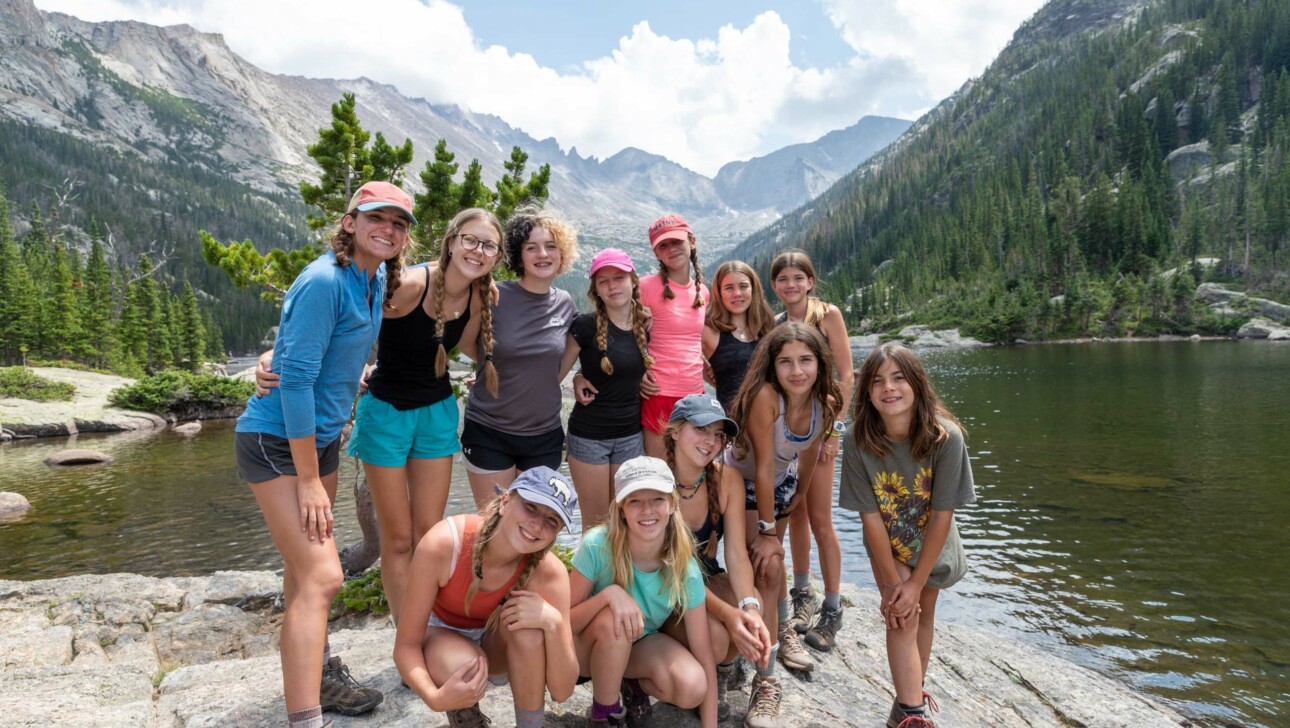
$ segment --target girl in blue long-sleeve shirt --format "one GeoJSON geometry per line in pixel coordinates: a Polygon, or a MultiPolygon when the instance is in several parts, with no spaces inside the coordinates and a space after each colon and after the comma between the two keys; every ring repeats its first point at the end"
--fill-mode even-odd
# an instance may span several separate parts
{"type": "Polygon", "coordinates": [[[240,475],[249,483],[284,562],[284,592],[286,611],[280,635],[285,698],[290,728],[323,728],[322,711],[333,710],[350,715],[369,711],[381,702],[383,695],[354,681],[339,660],[327,654],[327,611],[344,578],[334,542],[332,507],[336,491],[340,432],[349,415],[364,364],[379,331],[386,294],[397,287],[402,254],[409,244],[408,226],[415,223],[411,198],[397,186],[384,182],[368,182],[356,192],[331,239],[331,249],[305,268],[285,296],[272,366],[280,376],[280,386],[263,398],[252,397],[236,428],[235,448],[240,475]]]}

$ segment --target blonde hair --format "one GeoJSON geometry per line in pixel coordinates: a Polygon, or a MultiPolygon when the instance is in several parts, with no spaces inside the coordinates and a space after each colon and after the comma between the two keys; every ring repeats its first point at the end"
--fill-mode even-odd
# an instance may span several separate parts
{"type": "MultiPolygon", "coordinates": [[[[691,248],[690,253],[690,263],[694,272],[694,280],[695,294],[692,308],[701,308],[704,304],[701,293],[701,288],[703,284],[703,279],[699,264],[697,249],[697,239],[692,233],[688,233],[688,240],[691,248]]],[[[659,273],[663,284],[663,294],[665,299],[674,299],[677,295],[671,290],[667,266],[660,260],[660,269],[659,273]]]]}
{"type": "MultiPolygon", "coordinates": [[[[717,462],[720,456],[718,451],[703,469],[703,479],[706,483],[708,518],[714,526],[722,517],[719,496],[721,480],[721,469],[717,462]]],[[[665,427],[663,433],[666,455],[666,461],[674,476],[676,472],[675,450],[676,444],[674,437],[689,420],[669,421],[665,427]]],[[[710,537],[704,551],[704,557],[715,558],[719,539],[710,537]]]]}
{"type": "MultiPolygon", "coordinates": [[[[347,212],[338,222],[329,237],[329,245],[335,256],[339,266],[346,267],[352,264],[352,257],[356,241],[354,234],[344,229],[343,224],[344,217],[356,218],[357,211],[347,212]]],[[[386,272],[386,286],[383,305],[390,306],[394,292],[401,286],[401,274],[411,256],[415,243],[409,232],[408,242],[400,253],[392,258],[385,260],[386,272]]]]}
{"type": "MultiPolygon", "coordinates": [[[[679,497],[674,489],[670,494],[666,494],[672,508],[660,557],[662,564],[660,571],[668,602],[675,609],[685,609],[685,584],[690,562],[695,552],[693,536],[680,514],[679,497]]],[[[629,532],[620,503],[614,498],[609,505],[608,519],[606,525],[595,527],[607,529],[606,541],[613,569],[614,582],[629,593],[634,580],[634,569],[628,544],[629,532]]]]}
{"type": "Polygon", "coordinates": [[[812,289],[807,298],[807,310],[802,322],[818,328],[822,323],[829,310],[829,304],[815,295],[815,286],[818,279],[815,269],[808,255],[800,249],[788,249],[781,253],[773,260],[770,271],[772,284],[779,274],[787,268],[794,268],[800,270],[812,280],[812,289]]]}
{"type": "MultiPolygon", "coordinates": [[[[462,228],[473,221],[480,220],[490,225],[497,231],[499,238],[502,234],[501,224],[491,212],[480,208],[468,208],[455,215],[449,223],[442,240],[435,278],[435,335],[439,341],[434,364],[436,377],[442,377],[446,373],[447,353],[443,343],[443,336],[446,323],[443,314],[446,269],[449,263],[451,253],[450,246],[451,240],[459,235],[462,228]]],[[[494,397],[498,395],[499,378],[492,360],[494,343],[492,333],[491,290],[493,280],[491,270],[472,283],[480,299],[480,339],[483,345],[482,365],[476,364],[477,373],[482,374],[485,386],[494,397]]]]}
{"type": "Polygon", "coordinates": [[[716,271],[711,288],[712,293],[709,307],[706,314],[706,325],[719,332],[733,331],[735,327],[732,321],[733,314],[726,307],[720,293],[724,278],[732,274],[741,274],[749,279],[751,286],[751,302],[746,314],[747,329],[754,340],[764,337],[775,325],[774,314],[766,300],[762,284],[755,271],[746,262],[734,260],[722,263],[716,271]]]}
{"type": "MultiPolygon", "coordinates": [[[[503,496],[497,496],[487,504],[480,514],[482,519],[475,533],[472,545],[471,562],[471,580],[465,596],[465,608],[466,616],[470,616],[470,605],[483,580],[483,559],[484,551],[488,543],[495,534],[502,517],[502,508],[503,496]]],[[[517,580],[508,592],[524,589],[529,579],[537,567],[554,546],[555,540],[554,535],[545,548],[525,555],[524,565],[517,580]]],[[[486,629],[493,627],[500,614],[501,609],[496,609],[490,615],[485,625],[486,629]]]]}
{"type": "MultiPolygon", "coordinates": [[[[632,285],[632,296],[630,306],[632,321],[632,332],[643,359],[646,370],[652,369],[655,361],[648,351],[647,326],[647,317],[640,301],[639,277],[634,270],[629,272],[632,285]]],[[[613,375],[613,367],[608,354],[608,329],[609,317],[606,306],[596,291],[596,284],[593,276],[588,292],[588,297],[595,307],[596,331],[596,344],[602,355],[600,365],[603,372],[608,375],[613,375]]]]}
{"type": "Polygon", "coordinates": [[[523,246],[535,227],[540,227],[550,232],[561,255],[561,260],[557,270],[557,275],[564,274],[579,257],[576,230],[556,211],[529,204],[515,209],[507,220],[504,233],[506,264],[518,277],[523,278],[525,273],[522,261],[523,246]]]}

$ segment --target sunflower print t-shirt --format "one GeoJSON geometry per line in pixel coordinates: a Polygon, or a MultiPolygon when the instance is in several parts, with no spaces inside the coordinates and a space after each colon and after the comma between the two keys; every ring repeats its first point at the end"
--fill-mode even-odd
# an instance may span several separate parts
{"type": "MultiPolygon", "coordinates": [[[[961,431],[953,423],[941,421],[949,436],[927,461],[919,462],[912,457],[909,439],[890,443],[889,453],[880,458],[860,448],[850,434],[845,437],[839,500],[840,507],[867,513],[880,513],[887,531],[893,556],[913,568],[922,549],[932,510],[952,510],[975,502],[974,480],[961,431]]],[[[953,526],[927,586],[942,587],[956,581],[966,569],[957,527],[953,526]]]]}

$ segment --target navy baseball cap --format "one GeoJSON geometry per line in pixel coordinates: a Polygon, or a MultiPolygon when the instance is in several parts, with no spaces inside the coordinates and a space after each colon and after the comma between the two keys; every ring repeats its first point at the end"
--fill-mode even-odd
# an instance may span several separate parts
{"type": "Polygon", "coordinates": [[[532,503],[548,506],[556,512],[564,522],[566,529],[571,530],[574,510],[577,505],[577,495],[567,479],[557,471],[545,466],[538,466],[522,472],[518,476],[507,488],[507,492],[516,492],[525,500],[532,503]]]}

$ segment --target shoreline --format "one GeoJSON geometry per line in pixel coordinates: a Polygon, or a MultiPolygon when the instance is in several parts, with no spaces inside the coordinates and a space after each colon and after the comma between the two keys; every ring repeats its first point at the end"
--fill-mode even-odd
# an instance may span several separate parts
{"type": "MultiPolygon", "coordinates": [[[[284,712],[277,645],[281,580],[277,573],[222,571],[209,576],[157,578],[129,574],[87,575],[28,581],[1,581],[0,636],[0,706],[10,726],[48,725],[73,710],[82,724],[123,726],[262,725],[280,722],[284,712]]],[[[1009,638],[944,622],[937,627],[937,646],[927,688],[938,698],[947,725],[1034,726],[1106,725],[1203,726],[1114,679],[1009,638]]],[[[834,652],[813,654],[818,664],[810,682],[778,669],[785,687],[781,716],[796,725],[824,726],[855,725],[858,715],[880,721],[893,701],[886,662],[884,635],[876,615],[877,597],[853,584],[842,584],[847,614],[834,652]]],[[[387,699],[374,713],[356,718],[334,717],[337,727],[440,725],[444,716],[431,712],[413,692],[401,688],[391,657],[394,631],[386,617],[360,616],[332,622],[331,641],[358,678],[383,691],[387,699]]],[[[583,726],[591,685],[583,685],[563,704],[546,703],[546,726],[583,726]]],[[[501,725],[508,725],[512,710],[509,689],[490,689],[480,706],[501,725]]],[[[698,726],[693,713],[656,703],[653,725],[698,726]]],[[[742,716],[747,704],[747,683],[729,693],[733,716],[742,716]]]]}

